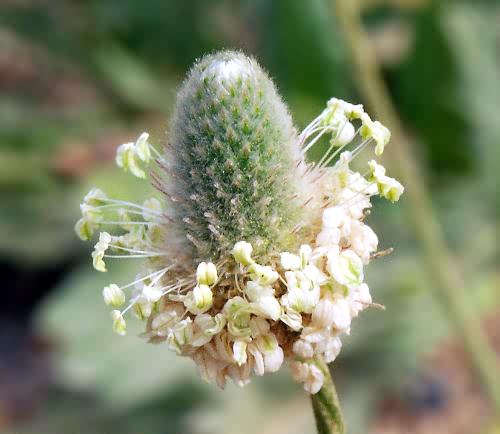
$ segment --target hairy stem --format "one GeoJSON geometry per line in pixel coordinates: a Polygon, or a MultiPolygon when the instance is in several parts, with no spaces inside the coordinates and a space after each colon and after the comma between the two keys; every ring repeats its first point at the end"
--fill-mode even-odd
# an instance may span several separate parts
{"type": "Polygon", "coordinates": [[[476,370],[498,413],[500,413],[500,376],[496,356],[481,328],[479,319],[468,315],[463,277],[454,261],[432,207],[431,201],[424,185],[422,174],[417,164],[411,148],[411,142],[405,133],[382,78],[381,73],[366,33],[362,25],[359,0],[336,0],[335,4],[338,18],[356,70],[360,90],[372,112],[390,128],[395,145],[388,154],[388,163],[404,182],[407,187],[406,202],[414,231],[424,253],[430,273],[434,281],[433,289],[437,298],[462,337],[463,343],[476,370]]]}
{"type": "Polygon", "coordinates": [[[345,431],[344,424],[336,389],[327,365],[322,358],[316,358],[315,363],[322,372],[324,376],[324,384],[320,391],[316,394],[311,396],[311,400],[316,422],[318,434],[343,434],[345,431]]]}

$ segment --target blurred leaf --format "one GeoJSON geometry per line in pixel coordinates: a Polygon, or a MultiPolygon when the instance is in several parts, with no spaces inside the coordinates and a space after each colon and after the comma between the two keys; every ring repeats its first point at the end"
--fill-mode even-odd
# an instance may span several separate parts
{"type": "Polygon", "coordinates": [[[433,344],[448,333],[448,327],[440,312],[434,304],[427,291],[425,277],[420,274],[419,267],[413,256],[406,255],[399,248],[397,256],[380,259],[378,264],[373,263],[368,271],[371,290],[374,301],[385,306],[386,310],[369,309],[361,314],[354,324],[351,336],[345,340],[345,347],[339,359],[344,369],[351,370],[350,379],[365,375],[370,378],[366,383],[372,382],[380,387],[385,387],[397,384],[416,369],[420,360],[433,348],[433,344]],[[426,323],[426,332],[422,333],[421,323],[426,323]],[[392,276],[389,282],[385,276],[392,276]]]}
{"type": "Polygon", "coordinates": [[[68,279],[63,286],[54,292],[40,312],[40,326],[43,331],[57,338],[61,344],[60,379],[62,383],[84,391],[95,392],[111,406],[116,408],[134,406],[155,396],[182,382],[186,377],[187,366],[192,367],[187,359],[178,358],[164,346],[147,345],[136,336],[143,324],[131,317],[128,321],[129,334],[122,338],[113,333],[108,309],[102,301],[101,292],[102,288],[111,282],[122,284],[132,280],[137,270],[125,263],[115,263],[111,265],[111,271],[105,275],[92,271],[90,263],[81,270],[68,279]]]}
{"type": "Polygon", "coordinates": [[[54,149],[59,143],[64,133],[71,129],[67,119],[59,115],[42,114],[39,110],[34,110],[30,104],[23,103],[10,99],[0,104],[0,138],[1,150],[10,149],[19,153],[20,157],[24,155],[28,152],[34,152],[43,153],[47,158],[47,153],[54,149]]]}
{"type": "Polygon", "coordinates": [[[262,19],[262,33],[260,42],[263,55],[263,64],[270,70],[282,92],[292,99],[301,95],[313,100],[317,110],[321,110],[327,99],[334,95],[338,97],[347,97],[347,87],[343,62],[344,54],[337,31],[332,25],[331,12],[327,3],[320,0],[314,0],[306,2],[294,0],[280,0],[271,2],[259,2],[258,14],[262,19]]]}
{"type": "Polygon", "coordinates": [[[491,205],[490,198],[494,198],[495,212],[500,215],[500,199],[498,193],[500,189],[500,178],[498,174],[498,168],[500,164],[500,124],[498,120],[498,103],[500,99],[500,57],[499,53],[500,39],[500,27],[498,23],[500,15],[500,5],[496,1],[489,5],[473,5],[466,3],[458,3],[450,6],[446,21],[450,44],[453,48],[463,83],[462,89],[463,107],[464,112],[474,126],[474,133],[468,136],[469,141],[478,143],[478,157],[482,165],[482,169],[477,178],[478,184],[474,190],[474,194],[483,194],[482,200],[485,205],[491,205]]]}
{"type": "MultiPolygon", "coordinates": [[[[296,125],[303,128],[322,111],[328,99],[334,96],[347,99],[351,90],[347,76],[345,57],[342,41],[336,29],[329,3],[322,0],[313,0],[305,2],[296,0],[277,0],[272,2],[260,1],[255,3],[255,7],[259,29],[258,50],[258,57],[264,67],[269,70],[279,90],[284,96],[292,112],[296,125]]],[[[308,154],[310,160],[319,160],[328,145],[328,140],[322,140],[308,154]]]]}
{"type": "Polygon", "coordinates": [[[116,46],[105,46],[97,51],[95,55],[97,65],[104,79],[108,80],[111,87],[118,96],[132,106],[138,108],[164,110],[167,105],[167,95],[169,95],[167,84],[167,80],[161,81],[153,76],[146,64],[140,62],[139,59],[116,46]]]}
{"type": "Polygon", "coordinates": [[[54,188],[47,191],[16,192],[7,194],[2,192],[2,202],[0,206],[0,253],[19,263],[46,262],[53,264],[71,254],[70,252],[75,250],[77,244],[73,229],[75,212],[78,206],[73,197],[74,189],[54,188]]]}
{"type": "Polygon", "coordinates": [[[460,174],[475,167],[475,144],[469,140],[470,125],[465,118],[461,101],[459,74],[456,61],[442,25],[444,7],[435,1],[433,5],[416,14],[414,19],[415,29],[415,41],[408,58],[399,66],[390,71],[392,92],[401,115],[408,126],[426,146],[430,164],[436,175],[441,175],[445,172],[460,174]]]}
{"type": "MultiPolygon", "coordinates": [[[[72,53],[75,57],[75,48],[77,48],[77,27],[65,27],[71,20],[65,20],[61,22],[60,15],[54,12],[54,8],[48,8],[44,3],[28,2],[24,5],[14,5],[13,1],[11,5],[2,5],[0,12],[0,25],[15,30],[17,34],[28,40],[47,47],[53,52],[62,53],[72,53]]],[[[54,3],[58,3],[58,10],[61,14],[64,9],[62,2],[55,0],[54,3]]]]}
{"type": "Polygon", "coordinates": [[[199,0],[170,1],[160,0],[149,0],[146,7],[134,0],[109,0],[105,2],[98,0],[93,0],[86,3],[86,12],[109,41],[114,41],[121,46],[126,46],[131,54],[145,63],[167,69],[173,64],[183,71],[190,67],[194,59],[204,54],[212,48],[205,40],[206,33],[202,31],[208,17],[204,6],[206,2],[199,0]]]}
{"type": "Polygon", "coordinates": [[[209,400],[207,394],[203,389],[192,383],[185,382],[153,400],[141,402],[137,407],[125,409],[115,409],[104,402],[97,400],[91,395],[81,394],[65,390],[55,390],[50,393],[42,409],[32,423],[16,428],[16,433],[27,434],[49,433],[54,434],[64,434],[77,429],[79,434],[136,434],[143,431],[147,427],[147,434],[176,434],[180,432],[187,432],[187,420],[192,411],[209,400]]]}

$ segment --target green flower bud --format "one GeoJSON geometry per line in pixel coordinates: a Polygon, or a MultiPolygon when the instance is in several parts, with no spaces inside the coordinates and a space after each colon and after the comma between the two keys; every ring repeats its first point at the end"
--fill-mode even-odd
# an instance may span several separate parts
{"type": "Polygon", "coordinates": [[[178,94],[176,106],[171,123],[170,142],[167,155],[169,176],[165,189],[172,199],[173,217],[179,228],[180,233],[190,240],[200,259],[215,258],[228,254],[240,239],[249,242],[260,256],[295,246],[296,237],[291,235],[300,218],[304,201],[304,181],[301,177],[304,167],[300,148],[291,118],[272,81],[255,61],[240,53],[227,51],[207,56],[194,65],[178,94]]]}

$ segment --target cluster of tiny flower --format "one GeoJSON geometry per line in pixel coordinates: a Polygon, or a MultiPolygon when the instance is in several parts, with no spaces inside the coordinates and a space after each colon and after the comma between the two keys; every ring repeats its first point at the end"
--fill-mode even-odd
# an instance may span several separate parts
{"type": "MultiPolygon", "coordinates": [[[[373,305],[369,289],[364,280],[363,269],[377,253],[378,237],[364,221],[371,204],[369,199],[376,194],[396,202],[404,190],[401,184],[385,174],[385,169],[374,161],[370,161],[365,176],[351,169],[348,164],[368,143],[375,143],[375,154],[381,154],[390,137],[389,131],[380,123],[371,120],[360,105],[354,105],[332,98],[324,112],[310,124],[299,137],[305,154],[325,133],[331,134],[331,145],[319,164],[311,167],[311,171],[320,171],[323,178],[321,185],[321,206],[311,211],[318,213],[314,236],[301,246],[298,252],[280,252],[268,264],[258,264],[252,256],[252,245],[245,241],[237,241],[230,257],[199,263],[196,270],[187,270],[167,250],[170,220],[157,199],[149,199],[142,205],[111,199],[98,189],[91,190],[81,206],[82,216],[74,228],[82,240],[89,240],[96,231],[108,226],[118,226],[122,234],[113,236],[106,231],[101,231],[92,256],[94,267],[101,272],[106,271],[105,259],[123,257],[145,259],[145,265],[135,280],[124,286],[111,284],[103,289],[104,302],[114,308],[111,313],[114,330],[123,336],[126,332],[125,313],[131,310],[138,319],[146,321],[146,330],[142,336],[153,343],[166,342],[171,349],[194,360],[202,378],[224,387],[227,377],[240,386],[249,382],[251,374],[260,375],[278,370],[286,358],[289,362],[293,376],[311,394],[317,393],[323,385],[323,374],[313,361],[322,356],[327,363],[332,362],[342,349],[341,335],[349,334],[352,319],[367,307],[373,305]],[[352,152],[342,150],[359,135],[361,142],[352,152]],[[357,131],[353,125],[354,120],[362,121],[357,131]],[[327,166],[338,155],[335,166],[327,166]]],[[[144,132],[136,143],[128,143],[118,147],[116,163],[139,178],[146,177],[145,167],[152,161],[162,164],[163,157],[148,143],[148,135],[144,132]]]]}

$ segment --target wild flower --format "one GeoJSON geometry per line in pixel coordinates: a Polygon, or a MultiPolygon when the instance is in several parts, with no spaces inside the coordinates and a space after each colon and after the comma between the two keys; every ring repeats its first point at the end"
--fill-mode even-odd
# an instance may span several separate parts
{"type": "Polygon", "coordinates": [[[313,362],[317,356],[331,363],[341,351],[343,337],[349,334],[353,319],[373,302],[363,269],[377,255],[378,237],[366,222],[374,194],[396,202],[404,190],[401,184],[386,175],[384,167],[371,160],[364,175],[352,169],[352,163],[364,149],[372,147],[376,156],[382,153],[391,136],[387,128],[367,115],[362,107],[332,97],[323,111],[298,135],[293,127],[291,119],[272,82],[255,61],[239,53],[225,52],[204,57],[194,66],[179,93],[168,143],[157,150],[149,141],[149,135],[143,132],[136,142],[118,146],[116,164],[136,177],[148,178],[157,192],[141,204],[112,199],[99,189],[92,189],[81,204],[82,217],[74,227],[81,240],[89,240],[95,233],[100,232],[92,257],[95,269],[104,273],[112,259],[137,258],[140,262],[135,280],[124,284],[111,283],[103,289],[104,302],[114,308],[111,313],[113,328],[120,335],[126,334],[126,317],[130,312],[146,324],[142,338],[152,343],[164,343],[179,355],[193,359],[201,377],[223,387],[229,378],[242,387],[255,375],[275,372],[288,360],[294,377],[312,395],[320,390],[325,376],[313,362]],[[318,163],[306,162],[306,153],[324,137],[330,138],[328,148],[318,163]]]}

